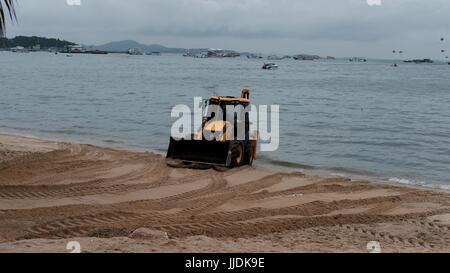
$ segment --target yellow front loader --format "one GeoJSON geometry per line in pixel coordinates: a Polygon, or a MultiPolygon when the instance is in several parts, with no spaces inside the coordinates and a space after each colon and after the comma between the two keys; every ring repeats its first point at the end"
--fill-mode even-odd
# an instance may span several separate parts
{"type": "Polygon", "coordinates": [[[167,157],[169,159],[173,159],[180,160],[186,163],[196,163],[229,167],[230,168],[245,165],[252,165],[254,159],[256,159],[257,143],[257,132],[251,132],[250,128],[249,113],[227,113],[227,106],[243,106],[235,109],[243,109],[250,105],[250,91],[244,88],[240,98],[230,97],[214,96],[209,98],[205,104],[207,109],[211,106],[218,106],[223,112],[223,118],[213,118],[206,109],[203,119],[201,131],[193,135],[188,139],[177,140],[171,137],[167,157]],[[245,129],[245,136],[240,139],[235,138],[239,126],[245,129]],[[204,135],[209,133],[219,135],[213,140],[207,140],[204,135]],[[234,115],[234,117],[226,119],[230,115],[234,115]],[[231,124],[228,120],[235,120],[231,124]]]}

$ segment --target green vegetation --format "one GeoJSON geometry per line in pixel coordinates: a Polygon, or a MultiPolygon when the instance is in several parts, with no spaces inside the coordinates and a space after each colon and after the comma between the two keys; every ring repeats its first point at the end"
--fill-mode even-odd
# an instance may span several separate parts
{"type": "Polygon", "coordinates": [[[69,45],[75,45],[75,43],[63,40],[51,38],[39,37],[34,36],[30,37],[22,36],[18,36],[12,39],[4,38],[0,38],[0,48],[10,48],[20,46],[27,48],[32,48],[33,46],[40,45],[41,49],[56,48],[63,48],[69,45]]]}

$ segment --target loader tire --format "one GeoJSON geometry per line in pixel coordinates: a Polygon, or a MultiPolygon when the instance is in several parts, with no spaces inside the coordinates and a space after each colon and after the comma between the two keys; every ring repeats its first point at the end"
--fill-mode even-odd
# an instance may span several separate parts
{"type": "Polygon", "coordinates": [[[241,143],[238,142],[231,145],[230,149],[232,155],[230,168],[231,166],[231,168],[235,167],[238,167],[242,165],[244,161],[245,157],[243,147],[241,143]]]}
{"type": "Polygon", "coordinates": [[[254,155],[254,151],[253,144],[251,143],[249,143],[246,148],[245,152],[244,163],[246,165],[252,166],[253,165],[254,155]]]}

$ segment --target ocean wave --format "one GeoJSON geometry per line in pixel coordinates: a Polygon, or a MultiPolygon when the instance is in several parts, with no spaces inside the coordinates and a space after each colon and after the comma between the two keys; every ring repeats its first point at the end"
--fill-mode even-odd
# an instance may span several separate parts
{"type": "Polygon", "coordinates": [[[398,178],[394,177],[387,180],[390,182],[395,183],[408,185],[425,187],[430,188],[442,190],[450,191],[450,185],[439,184],[427,183],[427,182],[411,180],[403,178],[398,178]]]}
{"type": "Polygon", "coordinates": [[[377,181],[386,181],[393,183],[406,185],[417,186],[447,191],[450,191],[450,185],[442,184],[431,183],[422,181],[410,180],[405,178],[401,178],[393,177],[388,179],[382,178],[379,174],[372,172],[340,167],[321,167],[302,164],[293,162],[274,159],[266,156],[259,156],[260,162],[270,165],[296,169],[308,171],[318,172],[323,174],[323,172],[327,174],[332,176],[347,177],[357,179],[373,179],[377,181]]]}
{"type": "Polygon", "coordinates": [[[109,139],[106,139],[102,141],[105,143],[110,144],[126,144],[122,141],[109,139]]]}

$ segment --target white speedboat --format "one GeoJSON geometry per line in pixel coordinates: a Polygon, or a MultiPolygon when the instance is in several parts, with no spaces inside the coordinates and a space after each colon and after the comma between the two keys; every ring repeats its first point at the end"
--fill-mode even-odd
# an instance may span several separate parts
{"type": "Polygon", "coordinates": [[[279,68],[277,67],[279,66],[274,63],[264,63],[264,66],[263,64],[262,69],[271,70],[279,68]]]}

